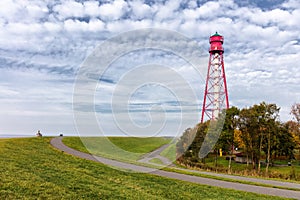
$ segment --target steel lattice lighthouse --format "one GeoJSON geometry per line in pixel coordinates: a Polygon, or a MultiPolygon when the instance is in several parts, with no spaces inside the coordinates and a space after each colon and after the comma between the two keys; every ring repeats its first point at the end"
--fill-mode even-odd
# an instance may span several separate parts
{"type": "Polygon", "coordinates": [[[217,119],[220,113],[224,109],[228,109],[229,107],[228,93],[227,88],[225,72],[224,66],[223,55],[224,51],[223,46],[223,42],[224,38],[216,32],[214,35],[210,36],[210,45],[209,54],[210,52],[208,67],[204,97],[201,121],[203,123],[206,116],[209,120],[213,120],[217,119]]]}

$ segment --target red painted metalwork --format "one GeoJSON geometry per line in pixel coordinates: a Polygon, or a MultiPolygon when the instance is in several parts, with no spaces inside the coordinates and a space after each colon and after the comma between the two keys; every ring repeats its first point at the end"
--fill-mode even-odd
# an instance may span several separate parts
{"type": "Polygon", "coordinates": [[[211,36],[209,41],[210,45],[209,54],[210,52],[208,67],[206,83],[204,95],[204,98],[201,118],[201,122],[204,122],[205,116],[210,120],[214,120],[217,119],[222,110],[229,108],[229,104],[227,86],[223,56],[224,50],[222,45],[223,45],[224,38],[216,32],[215,34],[211,36]]]}

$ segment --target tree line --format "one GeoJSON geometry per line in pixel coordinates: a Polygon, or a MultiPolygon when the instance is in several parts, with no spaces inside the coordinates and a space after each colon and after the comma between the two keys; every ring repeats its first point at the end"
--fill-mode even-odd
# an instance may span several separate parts
{"type": "MultiPolygon", "coordinates": [[[[217,156],[220,149],[229,157],[228,168],[229,172],[231,169],[231,164],[233,156],[234,148],[239,148],[244,156],[247,157],[247,165],[251,164],[253,169],[259,171],[260,173],[262,160],[264,160],[266,174],[268,172],[269,168],[275,158],[283,157],[287,160],[295,159],[295,155],[300,150],[300,104],[295,103],[290,110],[294,120],[286,122],[280,122],[279,115],[280,108],[275,104],[270,104],[263,102],[247,108],[239,109],[236,107],[232,107],[226,110],[225,120],[218,140],[211,152],[217,156]]],[[[205,158],[199,158],[199,151],[207,134],[210,123],[214,123],[216,122],[205,121],[207,122],[197,124],[194,128],[186,129],[176,145],[177,155],[177,161],[180,163],[194,163],[205,164],[205,158]]]]}

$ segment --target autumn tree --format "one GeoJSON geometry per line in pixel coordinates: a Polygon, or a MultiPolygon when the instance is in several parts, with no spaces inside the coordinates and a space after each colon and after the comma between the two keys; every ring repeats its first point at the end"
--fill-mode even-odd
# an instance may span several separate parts
{"type": "Polygon", "coordinates": [[[291,109],[291,113],[294,117],[299,125],[300,123],[300,103],[297,103],[293,104],[293,105],[291,109]]]}
{"type": "Polygon", "coordinates": [[[253,169],[256,169],[256,166],[258,166],[258,171],[260,171],[260,160],[264,145],[266,145],[267,165],[269,165],[270,158],[271,152],[270,154],[271,144],[271,138],[274,133],[273,128],[275,123],[278,119],[280,107],[279,109],[275,104],[267,104],[263,102],[258,105],[255,105],[249,108],[242,109],[239,116],[239,121],[238,126],[240,131],[242,132],[241,137],[245,146],[245,152],[251,159],[253,169]]]}
{"type": "MultiPolygon", "coordinates": [[[[300,134],[299,123],[300,115],[300,106],[297,104],[293,105],[292,113],[297,121],[290,121],[286,123],[279,122],[279,114],[280,108],[275,104],[268,104],[263,102],[241,110],[235,107],[229,108],[226,112],[225,118],[221,118],[224,120],[208,121],[197,125],[193,128],[187,129],[185,131],[177,144],[177,153],[182,155],[178,160],[191,162],[194,163],[200,162],[205,163],[205,157],[213,148],[216,154],[215,161],[217,161],[217,151],[220,147],[224,152],[233,154],[232,148],[237,145],[242,148],[247,157],[247,165],[248,163],[248,157],[251,161],[253,169],[260,171],[262,155],[265,155],[266,165],[266,172],[268,173],[269,167],[274,156],[285,156],[289,159],[294,158],[294,150],[296,147],[300,148],[300,134]]],[[[228,172],[231,172],[231,160],[229,160],[228,167],[228,172]]]]}
{"type": "Polygon", "coordinates": [[[296,146],[295,147],[295,148],[300,149],[300,128],[298,123],[294,121],[289,121],[284,124],[287,126],[289,132],[292,136],[296,146]]]}

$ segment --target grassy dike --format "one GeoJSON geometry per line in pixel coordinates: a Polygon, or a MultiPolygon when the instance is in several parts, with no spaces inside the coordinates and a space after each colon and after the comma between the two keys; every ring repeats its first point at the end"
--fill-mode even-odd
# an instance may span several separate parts
{"type": "Polygon", "coordinates": [[[85,137],[81,138],[77,137],[64,137],[62,142],[66,145],[70,147],[86,153],[91,153],[95,155],[103,156],[109,158],[126,161],[135,161],[141,158],[141,156],[154,150],[165,144],[167,144],[172,140],[167,138],[159,137],[146,138],[122,137],[85,137]]]}
{"type": "Polygon", "coordinates": [[[284,199],[277,197],[272,197],[244,192],[237,191],[189,183],[156,176],[147,174],[135,173],[128,173],[116,170],[96,162],[89,161],[66,154],[53,148],[49,143],[51,138],[23,138],[21,139],[0,139],[0,199],[105,199],[284,199]]]}
{"type": "MultiPolygon", "coordinates": [[[[141,152],[142,146],[144,148],[142,151],[144,153],[150,152],[164,144],[165,144],[166,140],[165,138],[135,138],[113,137],[109,137],[109,140],[119,147],[126,151],[133,152],[141,152]],[[150,145],[148,144],[153,143],[150,145]]],[[[118,160],[135,164],[155,168],[156,166],[151,165],[138,162],[133,162],[137,160],[137,157],[129,157],[125,155],[120,156],[117,151],[110,148],[105,144],[104,138],[97,138],[99,139],[91,138],[85,138],[90,146],[104,146],[104,148],[99,151],[91,152],[95,155],[103,156],[107,158],[117,159],[118,160]]],[[[180,168],[174,168],[166,167],[162,169],[162,170],[201,177],[208,178],[225,181],[259,186],[299,191],[299,189],[293,188],[270,185],[262,183],[235,179],[205,174],[199,172],[185,171],[185,168],[182,166],[177,166],[180,168]]],[[[92,153],[86,149],[86,148],[79,137],[67,137],[63,138],[64,145],[65,144],[70,147],[86,153],[92,153]]],[[[168,158],[173,161],[175,158],[176,151],[176,147],[175,143],[173,143],[163,151],[161,155],[168,158]]],[[[155,158],[151,160],[150,159],[150,163],[158,164],[162,164],[161,160],[155,158]]],[[[282,181],[291,182],[286,180],[279,180],[282,181]]],[[[90,148],[95,150],[98,148],[90,148]]],[[[168,140],[169,142],[172,140],[168,140]]]]}

